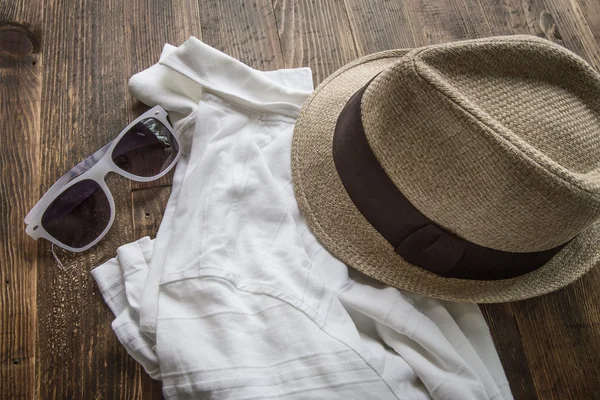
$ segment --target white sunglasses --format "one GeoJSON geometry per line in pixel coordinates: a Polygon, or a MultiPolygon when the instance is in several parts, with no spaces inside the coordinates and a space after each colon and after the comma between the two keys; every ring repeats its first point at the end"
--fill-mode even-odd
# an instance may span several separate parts
{"type": "Polygon", "coordinates": [[[26,233],[35,240],[41,237],[67,250],[74,252],[82,252],[94,246],[106,235],[113,223],[115,214],[114,200],[105,181],[106,175],[111,171],[135,181],[146,182],[158,179],[168,173],[176,163],[180,155],[180,146],[173,129],[168,120],[168,114],[162,107],[156,106],[145,113],[129,124],[116,138],[62,176],[42,197],[25,218],[26,233]]]}

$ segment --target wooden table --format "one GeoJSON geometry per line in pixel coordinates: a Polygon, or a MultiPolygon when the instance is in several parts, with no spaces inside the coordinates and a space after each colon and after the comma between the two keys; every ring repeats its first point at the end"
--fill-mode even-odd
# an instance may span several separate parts
{"type": "MultiPolygon", "coordinates": [[[[66,270],[58,269],[45,241],[34,242],[25,236],[23,218],[45,190],[65,171],[113,138],[126,124],[145,109],[127,93],[127,78],[156,62],[164,43],[179,44],[192,35],[258,69],[311,66],[316,84],[347,62],[371,52],[472,38],[521,33],[545,37],[569,48],[600,69],[600,4],[595,0],[158,0],[150,1],[0,0],[0,309],[0,399],[161,399],[160,383],[153,382],[119,344],[110,327],[112,317],[88,271],[113,255],[118,246],[156,231],[170,190],[168,178],[149,185],[134,183],[121,178],[110,179],[118,213],[112,231],[94,250],[75,255],[56,251],[66,270]]],[[[516,399],[600,399],[600,269],[596,269],[573,285],[556,293],[527,301],[482,307],[487,319],[516,399]]]]}

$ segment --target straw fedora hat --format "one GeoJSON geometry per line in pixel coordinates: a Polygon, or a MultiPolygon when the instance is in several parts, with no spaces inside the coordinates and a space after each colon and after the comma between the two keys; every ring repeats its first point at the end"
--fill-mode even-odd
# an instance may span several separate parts
{"type": "Polygon", "coordinates": [[[483,303],[511,301],[545,294],[573,282],[600,261],[600,75],[576,54],[545,40],[528,36],[509,36],[374,53],[350,63],[325,80],[304,104],[295,128],[292,149],[292,171],[296,197],[309,225],[322,244],[346,264],[382,282],[412,292],[443,299],[483,303]]]}

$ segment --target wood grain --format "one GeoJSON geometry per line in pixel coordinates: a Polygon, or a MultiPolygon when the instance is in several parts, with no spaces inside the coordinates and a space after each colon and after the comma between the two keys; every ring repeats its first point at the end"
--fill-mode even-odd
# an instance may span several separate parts
{"type": "Polygon", "coordinates": [[[36,276],[38,265],[38,255],[36,243],[25,235],[23,220],[29,209],[37,200],[40,164],[39,149],[40,127],[41,59],[39,52],[39,33],[42,24],[39,1],[32,1],[20,6],[11,1],[0,1],[0,399],[30,399],[35,397],[39,388],[36,376],[36,333],[37,329],[36,276]]]}
{"type": "MultiPolygon", "coordinates": [[[[137,73],[142,71],[158,62],[164,45],[168,43],[174,46],[179,46],[192,35],[202,40],[198,0],[166,1],[155,2],[149,6],[147,0],[131,0],[128,7],[124,7],[125,20],[132,21],[125,28],[126,69],[122,75],[127,79],[137,73]]],[[[126,96],[129,121],[134,119],[148,109],[148,105],[144,105],[131,96],[126,96]]],[[[131,182],[133,190],[149,187],[170,185],[172,181],[172,172],[158,180],[146,183],[138,182],[131,182]]]]}
{"type": "Polygon", "coordinates": [[[532,372],[532,376],[539,399],[600,399],[600,294],[597,289],[600,282],[600,271],[596,268],[579,281],[555,293],[521,302],[514,303],[513,307],[521,335],[523,349],[532,372]]]}
{"type": "MultiPolygon", "coordinates": [[[[44,23],[43,52],[45,61],[41,110],[42,190],[46,190],[61,174],[109,141],[125,126],[128,119],[126,111],[126,60],[122,49],[125,32],[124,5],[110,2],[56,1],[44,3],[44,23]]],[[[89,272],[94,267],[114,255],[118,245],[132,241],[132,230],[129,180],[109,176],[109,184],[115,201],[117,213],[113,228],[102,242],[91,251],[80,254],[56,251],[66,270],[59,269],[48,251],[48,243],[43,241],[39,243],[38,294],[38,371],[40,383],[40,398],[81,399],[100,395],[106,398],[126,398],[134,378],[135,364],[118,342],[110,326],[112,319],[89,272]]]]}
{"type": "MultiPolygon", "coordinates": [[[[0,399],[88,399],[161,399],[160,383],[152,381],[125,352],[110,328],[112,317],[88,271],[115,254],[117,246],[156,232],[169,194],[170,177],[144,185],[113,177],[108,178],[117,205],[117,219],[108,237],[90,252],[75,255],[56,250],[67,271],[58,269],[45,242],[35,243],[24,235],[22,217],[58,176],[116,135],[124,125],[146,109],[126,92],[128,77],[156,63],[164,43],[178,45],[192,35],[258,69],[311,66],[316,84],[346,63],[362,55],[391,48],[401,48],[502,34],[530,34],[548,38],[569,48],[600,69],[600,3],[592,0],[324,0],[144,0],[93,2],[78,0],[0,0],[0,309],[0,399]]],[[[596,269],[573,285],[550,295],[511,304],[487,305],[482,307],[516,399],[600,399],[600,271],[596,269]]]]}
{"type": "Polygon", "coordinates": [[[135,206],[133,209],[134,235],[137,239],[146,236],[154,237],[160,225],[171,190],[170,185],[165,187],[143,188],[132,192],[132,202],[135,206]]]}
{"type": "Polygon", "coordinates": [[[598,4],[596,0],[577,0],[577,4],[578,4],[582,12],[586,22],[589,28],[597,43],[600,43],[600,12],[598,12],[598,4]]]}
{"type": "Polygon", "coordinates": [[[502,35],[523,34],[539,36],[550,40],[557,41],[556,32],[556,27],[552,16],[545,7],[543,0],[506,0],[499,2],[485,0],[483,3],[483,10],[491,30],[494,35],[502,35]]]}
{"type": "Polygon", "coordinates": [[[315,86],[337,69],[358,56],[355,46],[344,2],[340,0],[332,0],[324,2],[317,2],[309,0],[273,0],[273,3],[285,66],[289,68],[303,66],[307,66],[312,69],[315,86]]]}
{"type": "Polygon", "coordinates": [[[416,21],[416,17],[409,3],[402,1],[383,1],[378,3],[367,0],[346,0],[345,2],[353,35],[354,35],[359,56],[390,49],[411,48],[419,46],[423,41],[419,32],[412,24],[416,21]]]}
{"type": "Polygon", "coordinates": [[[393,48],[406,48],[463,39],[469,39],[494,35],[527,34],[538,36],[561,42],[555,35],[556,27],[552,16],[546,8],[542,0],[505,0],[501,2],[488,0],[476,1],[449,1],[425,4],[419,0],[373,2],[366,0],[345,0],[357,46],[361,55],[393,48]]]}
{"type": "Polygon", "coordinates": [[[285,67],[284,66],[271,0],[200,0],[200,17],[202,29],[203,40],[208,44],[243,62],[252,67],[262,70],[272,70],[285,67]]]}
{"type": "Polygon", "coordinates": [[[512,304],[503,304],[485,305],[480,307],[488,324],[493,337],[494,342],[509,382],[514,399],[537,399],[536,389],[534,385],[532,374],[536,374],[530,367],[523,348],[522,339],[522,334],[520,330],[518,321],[512,304]]]}
{"type": "MultiPolygon", "coordinates": [[[[543,0],[546,6],[556,22],[561,37],[567,47],[584,58],[599,71],[600,69],[600,53],[598,43],[579,4],[576,0],[543,0]]],[[[591,9],[586,2],[586,8],[593,21],[594,15],[599,14],[600,4],[596,3],[595,10],[591,9]]]]}

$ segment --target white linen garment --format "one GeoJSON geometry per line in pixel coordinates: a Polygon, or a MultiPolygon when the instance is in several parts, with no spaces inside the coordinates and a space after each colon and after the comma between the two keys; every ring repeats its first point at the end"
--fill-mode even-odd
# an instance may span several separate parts
{"type": "Polygon", "coordinates": [[[116,317],[112,327],[122,344],[153,378],[162,380],[165,397],[179,399],[209,398],[214,399],[512,399],[509,388],[485,321],[476,305],[445,302],[399,291],[374,281],[346,267],[323,248],[308,229],[296,203],[291,182],[290,155],[294,123],[302,103],[312,90],[311,70],[304,68],[261,73],[193,38],[177,48],[166,44],[160,62],[130,79],[130,92],[149,106],[160,105],[169,112],[184,151],[175,173],[172,192],[156,240],[145,238],[119,248],[117,257],[92,270],[103,296],[116,317]]]}

